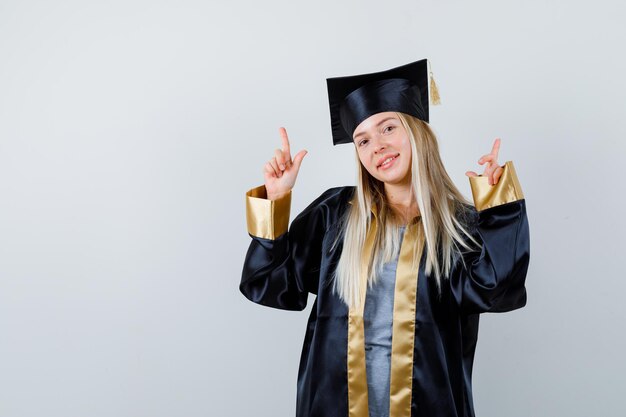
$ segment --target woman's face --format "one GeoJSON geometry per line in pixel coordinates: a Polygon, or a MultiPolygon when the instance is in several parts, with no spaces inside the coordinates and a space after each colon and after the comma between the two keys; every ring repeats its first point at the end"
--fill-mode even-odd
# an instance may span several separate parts
{"type": "Polygon", "coordinates": [[[395,112],[382,112],[371,116],[359,124],[352,135],[361,162],[368,172],[375,178],[387,184],[403,184],[410,183],[411,151],[410,139],[400,120],[395,112]]]}

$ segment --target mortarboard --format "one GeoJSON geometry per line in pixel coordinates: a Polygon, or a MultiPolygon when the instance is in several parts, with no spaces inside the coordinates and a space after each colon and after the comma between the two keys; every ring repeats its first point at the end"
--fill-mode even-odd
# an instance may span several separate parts
{"type": "MultiPolygon", "coordinates": [[[[379,72],[351,76],[328,78],[327,81],[333,141],[334,145],[345,143],[353,143],[352,134],[357,126],[371,115],[381,112],[392,111],[405,113],[427,122],[429,118],[428,60],[425,59],[391,69],[379,72]]],[[[438,103],[438,93],[431,74],[431,91],[434,103],[438,103]]]]}

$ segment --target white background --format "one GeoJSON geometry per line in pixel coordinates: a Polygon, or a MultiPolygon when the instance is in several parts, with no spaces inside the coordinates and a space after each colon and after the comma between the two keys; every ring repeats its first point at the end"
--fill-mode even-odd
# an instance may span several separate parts
{"type": "Polygon", "coordinates": [[[527,200],[532,242],[527,307],[507,314],[483,315],[474,371],[475,404],[478,417],[624,416],[626,285],[624,278],[624,187],[626,63],[623,52],[626,7],[619,1],[337,1],[68,1],[0,1],[0,417],[287,416],[294,415],[297,367],[308,313],[288,313],[249,303],[237,290],[249,238],[245,225],[244,191],[263,182],[262,167],[280,144],[278,126],[287,126],[294,152],[308,149],[295,190],[291,218],[328,187],[355,184],[355,161],[351,145],[332,147],[325,78],[382,70],[429,57],[444,103],[431,109],[431,125],[439,136],[442,155],[450,175],[465,195],[470,196],[465,170],[478,170],[477,159],[490,150],[494,137],[502,137],[500,161],[513,160],[527,200]]]}

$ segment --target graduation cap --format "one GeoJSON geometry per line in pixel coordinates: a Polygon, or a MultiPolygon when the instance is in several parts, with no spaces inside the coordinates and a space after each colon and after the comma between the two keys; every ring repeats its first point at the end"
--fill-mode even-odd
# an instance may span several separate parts
{"type": "MultiPolygon", "coordinates": [[[[353,142],[352,135],[357,126],[364,120],[374,114],[387,111],[402,112],[416,117],[426,122],[429,120],[429,83],[428,60],[425,59],[384,71],[359,75],[330,78],[326,79],[328,90],[333,140],[334,145],[353,142]]],[[[433,97],[433,104],[438,104],[439,99],[438,92],[431,72],[431,81],[430,86],[433,97]]]]}

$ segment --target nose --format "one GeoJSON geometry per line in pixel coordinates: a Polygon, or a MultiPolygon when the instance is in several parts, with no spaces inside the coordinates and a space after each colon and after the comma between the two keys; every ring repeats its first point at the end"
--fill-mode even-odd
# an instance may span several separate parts
{"type": "Polygon", "coordinates": [[[385,141],[379,138],[376,138],[375,141],[374,146],[374,152],[378,154],[379,153],[385,150],[386,146],[386,145],[385,141]]]}

